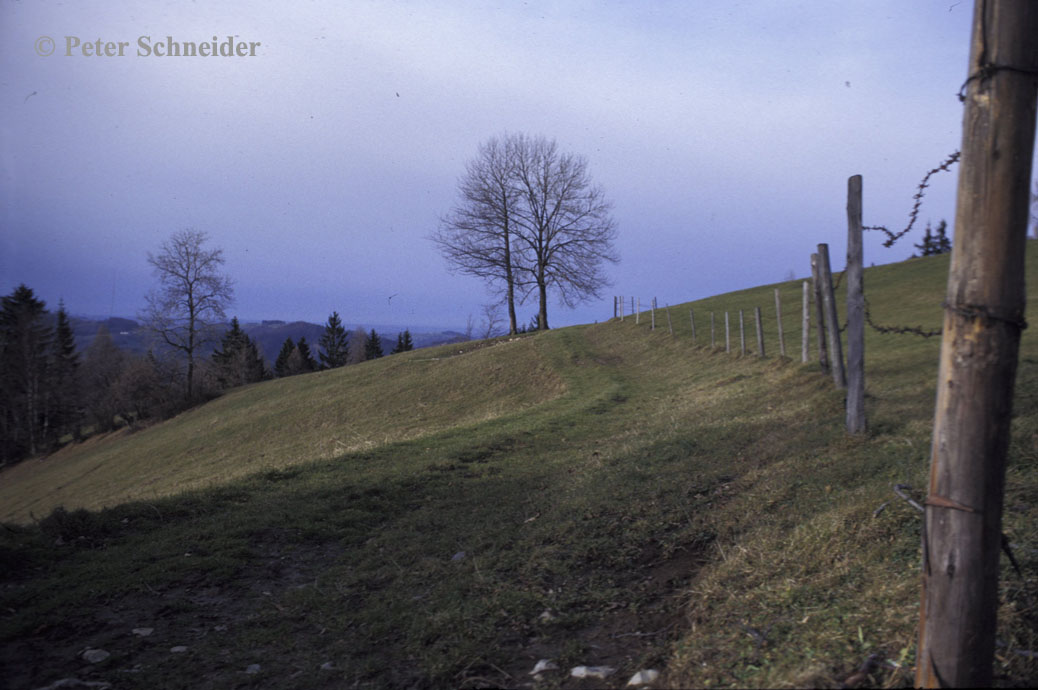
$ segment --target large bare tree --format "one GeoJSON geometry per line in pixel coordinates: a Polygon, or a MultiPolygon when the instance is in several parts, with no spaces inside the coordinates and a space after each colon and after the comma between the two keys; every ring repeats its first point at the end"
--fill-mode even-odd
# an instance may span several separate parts
{"type": "Polygon", "coordinates": [[[602,190],[591,182],[586,157],[560,152],[555,141],[544,138],[515,135],[514,140],[516,167],[515,177],[521,200],[517,217],[518,235],[524,260],[523,271],[529,275],[539,294],[538,329],[548,329],[547,292],[553,288],[563,304],[571,307],[580,302],[600,296],[601,289],[609,285],[602,269],[604,262],[616,263],[618,258],[613,247],[617,229],[610,213],[611,207],[602,190]]]}
{"type": "Polygon", "coordinates": [[[233,282],[219,271],[225,262],[221,249],[209,249],[204,246],[209,236],[204,232],[187,229],[173,234],[156,256],[149,252],[147,259],[160,286],[147,295],[147,307],[141,318],[147,327],[166,345],[185,356],[187,361],[186,388],[187,401],[193,400],[196,354],[204,345],[218,338],[216,326],[226,320],[225,310],[233,300],[233,282]]]}
{"type": "Polygon", "coordinates": [[[476,157],[467,163],[465,175],[459,180],[459,201],[441,221],[439,229],[431,238],[446,259],[449,270],[484,279],[492,290],[499,291],[508,310],[510,335],[518,332],[515,307],[517,284],[516,257],[512,256],[515,239],[514,217],[520,193],[515,184],[516,163],[513,137],[507,136],[493,137],[480,145],[476,157]]]}
{"type": "Polygon", "coordinates": [[[508,311],[510,333],[518,332],[515,305],[535,289],[539,297],[538,328],[548,328],[547,292],[555,291],[563,304],[570,306],[599,295],[600,289],[608,284],[602,270],[603,263],[617,261],[612,244],[617,232],[609,212],[611,207],[600,188],[592,184],[584,157],[561,153],[555,141],[518,134],[506,134],[483,142],[459,183],[459,203],[442,219],[439,230],[432,238],[445,257],[451,270],[486,279],[491,288],[501,292],[508,311]]]}

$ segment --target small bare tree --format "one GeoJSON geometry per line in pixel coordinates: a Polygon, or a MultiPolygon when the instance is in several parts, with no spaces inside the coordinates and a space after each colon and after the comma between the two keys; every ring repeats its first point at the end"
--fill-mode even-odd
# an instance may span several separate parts
{"type": "MultiPolygon", "coordinates": [[[[499,311],[499,304],[490,303],[482,305],[483,319],[483,326],[482,339],[486,340],[493,337],[498,331],[501,321],[499,311]]],[[[513,335],[514,331],[508,334],[513,335]]]]}
{"type": "Polygon", "coordinates": [[[221,249],[208,249],[203,246],[209,238],[206,233],[189,229],[174,233],[156,256],[149,252],[147,259],[160,286],[146,296],[147,307],[141,318],[147,328],[166,345],[185,356],[187,361],[185,396],[188,401],[193,400],[196,363],[196,355],[201,347],[217,338],[215,327],[226,319],[225,311],[233,299],[233,289],[231,280],[219,272],[224,260],[221,249]]]}

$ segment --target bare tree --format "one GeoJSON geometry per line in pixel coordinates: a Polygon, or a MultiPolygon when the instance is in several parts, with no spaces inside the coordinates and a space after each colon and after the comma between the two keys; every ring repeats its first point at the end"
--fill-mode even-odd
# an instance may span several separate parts
{"type": "MultiPolygon", "coordinates": [[[[486,340],[492,338],[498,330],[500,322],[499,308],[499,304],[490,303],[482,305],[483,319],[482,339],[486,340]]],[[[513,335],[514,331],[508,334],[513,335]]]]}
{"type": "Polygon", "coordinates": [[[539,300],[538,329],[548,329],[547,292],[553,288],[563,304],[571,307],[580,302],[600,296],[600,290],[609,284],[602,271],[603,262],[618,262],[613,246],[617,228],[610,214],[611,206],[600,187],[592,185],[585,157],[560,152],[554,140],[516,135],[514,140],[516,168],[515,177],[521,200],[516,218],[524,262],[522,268],[537,288],[539,300]]]}
{"type": "Polygon", "coordinates": [[[157,255],[148,254],[148,263],[152,265],[160,287],[147,295],[147,309],[141,317],[146,326],[166,345],[185,356],[187,361],[186,400],[193,400],[196,363],[196,354],[201,347],[217,338],[215,327],[226,319],[225,310],[233,300],[233,289],[231,280],[219,272],[224,260],[221,249],[206,249],[204,245],[208,239],[207,233],[188,229],[173,234],[169,241],[165,242],[157,255]]]}
{"type": "Polygon", "coordinates": [[[480,145],[476,157],[467,163],[465,175],[459,181],[459,203],[441,220],[439,229],[431,238],[447,261],[449,270],[484,279],[492,290],[500,290],[508,310],[510,334],[517,332],[515,305],[517,284],[516,261],[512,251],[515,238],[514,216],[519,198],[519,191],[515,184],[515,160],[514,137],[505,136],[501,138],[494,137],[480,145]]]}

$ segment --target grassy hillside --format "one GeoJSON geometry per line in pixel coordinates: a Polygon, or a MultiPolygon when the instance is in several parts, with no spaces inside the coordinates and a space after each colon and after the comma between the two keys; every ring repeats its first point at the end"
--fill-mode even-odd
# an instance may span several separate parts
{"type": "MultiPolygon", "coordinates": [[[[813,366],[779,358],[771,321],[766,360],[709,350],[708,314],[762,306],[773,316],[773,287],[783,293],[787,347],[799,353],[799,281],[734,293],[670,308],[676,334],[631,320],[563,329],[458,354],[458,346],[422,351],[342,370],[251,386],[145,432],[85,445],[0,475],[0,508],[10,521],[0,532],[0,667],[10,687],[39,687],[66,676],[124,687],[517,687],[529,684],[536,660],[550,657],[562,670],[543,673],[537,687],[584,687],[566,671],[574,665],[612,665],[619,670],[605,682],[619,688],[641,667],[661,670],[660,686],[906,685],[911,683],[918,604],[919,516],[891,492],[892,483],[925,486],[938,340],[866,331],[869,435],[852,439],[843,434],[843,398],[813,366]],[[30,510],[40,517],[60,502],[70,508],[23,527],[30,510]],[[111,654],[95,665],[79,657],[88,646],[111,654]],[[689,337],[688,307],[696,309],[699,343],[689,337]],[[852,678],[870,657],[865,679],[852,678]]],[[[1024,574],[1004,570],[998,672],[1007,685],[1035,680],[1035,634],[1038,480],[1038,344],[1024,332],[1007,491],[1006,529],[1024,574]]],[[[947,256],[867,269],[865,280],[874,320],[886,324],[939,327],[947,256]]]]}

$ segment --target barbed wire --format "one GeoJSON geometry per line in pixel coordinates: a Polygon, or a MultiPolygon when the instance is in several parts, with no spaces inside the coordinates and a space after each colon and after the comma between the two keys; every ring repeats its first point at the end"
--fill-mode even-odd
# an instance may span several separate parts
{"type": "Polygon", "coordinates": [[[918,218],[925,192],[929,185],[929,181],[932,176],[940,172],[947,172],[951,166],[959,161],[962,152],[958,150],[951,154],[940,164],[927,172],[918,186],[913,199],[914,203],[909,214],[909,222],[905,228],[896,233],[881,225],[873,226],[863,226],[863,230],[880,231],[887,235],[887,240],[882,244],[887,248],[891,247],[902,237],[911,231],[918,218]]]}
{"type": "Polygon", "coordinates": [[[881,333],[908,334],[918,335],[924,337],[931,337],[943,334],[943,328],[925,330],[920,327],[890,326],[882,326],[875,323],[871,317],[869,301],[866,297],[864,300],[864,313],[865,319],[871,328],[881,333]]]}

